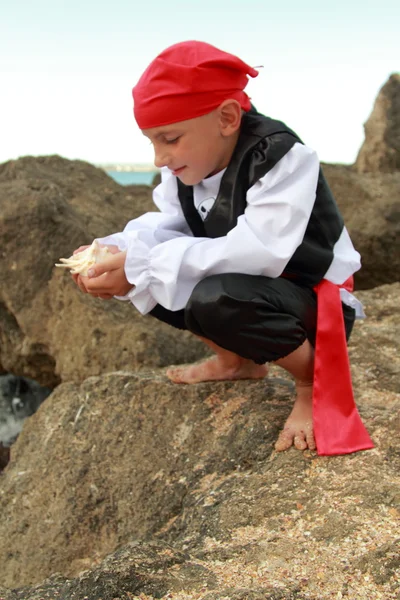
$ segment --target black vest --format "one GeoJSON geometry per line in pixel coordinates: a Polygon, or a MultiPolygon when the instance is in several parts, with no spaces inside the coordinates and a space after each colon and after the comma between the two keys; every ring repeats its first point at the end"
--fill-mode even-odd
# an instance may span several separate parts
{"type": "MultiPolygon", "coordinates": [[[[184,215],[194,236],[215,238],[223,236],[236,226],[238,217],[244,213],[247,204],[246,199],[247,190],[274,167],[293,146],[297,142],[302,143],[298,136],[283,123],[261,115],[254,108],[243,116],[239,138],[230,162],[222,178],[217,198],[211,210],[203,222],[194,205],[192,186],[187,186],[178,179],[178,194],[184,215]]],[[[333,247],[340,237],[344,224],[335,200],[320,168],[316,194],[316,198],[303,240],[289,261],[283,274],[307,285],[315,285],[323,278],[333,259],[333,247]]]]}

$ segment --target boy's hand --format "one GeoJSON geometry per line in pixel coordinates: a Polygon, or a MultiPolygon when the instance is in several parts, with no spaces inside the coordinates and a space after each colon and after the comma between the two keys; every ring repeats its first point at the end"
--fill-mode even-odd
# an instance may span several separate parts
{"type": "MultiPolygon", "coordinates": [[[[126,252],[122,252],[115,246],[108,246],[108,250],[115,255],[106,259],[100,263],[97,263],[90,268],[88,277],[78,274],[72,275],[73,279],[84,293],[88,293],[95,297],[99,297],[103,299],[110,299],[114,296],[125,296],[133,287],[126,278],[124,268],[126,256],[126,252]]],[[[78,249],[74,254],[85,249],[84,245],[78,249]]]]}
{"type": "MultiPolygon", "coordinates": [[[[115,254],[121,251],[119,249],[116,245],[99,244],[102,248],[107,247],[110,253],[115,254]]],[[[85,245],[81,246],[75,250],[73,251],[73,255],[77,254],[85,250],[90,247],[90,243],[89,245],[85,245]]]]}

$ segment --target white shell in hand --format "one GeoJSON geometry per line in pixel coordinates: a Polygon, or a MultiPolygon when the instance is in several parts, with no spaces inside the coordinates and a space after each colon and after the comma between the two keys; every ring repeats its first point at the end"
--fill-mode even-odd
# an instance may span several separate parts
{"type": "Polygon", "coordinates": [[[78,273],[84,276],[87,276],[88,269],[96,263],[102,262],[107,256],[111,254],[107,247],[102,247],[95,239],[92,244],[86,249],[78,253],[73,255],[69,258],[60,258],[61,264],[55,264],[56,267],[68,268],[71,269],[71,273],[78,273]]]}

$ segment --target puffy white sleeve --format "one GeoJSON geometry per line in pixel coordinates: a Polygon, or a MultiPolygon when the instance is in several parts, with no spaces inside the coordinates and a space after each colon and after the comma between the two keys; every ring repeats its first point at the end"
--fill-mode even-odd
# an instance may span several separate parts
{"type": "Polygon", "coordinates": [[[239,217],[237,224],[226,236],[214,239],[195,237],[184,233],[183,226],[180,235],[161,240],[152,246],[147,239],[138,235],[127,237],[127,258],[125,268],[127,279],[135,286],[127,296],[141,313],[146,314],[158,303],[166,308],[174,311],[184,308],[196,284],[209,275],[232,272],[279,277],[297,248],[302,242],[315,200],[320,165],[316,152],[297,142],[288,153],[262,178],[247,191],[247,206],[243,215],[239,217]]]}

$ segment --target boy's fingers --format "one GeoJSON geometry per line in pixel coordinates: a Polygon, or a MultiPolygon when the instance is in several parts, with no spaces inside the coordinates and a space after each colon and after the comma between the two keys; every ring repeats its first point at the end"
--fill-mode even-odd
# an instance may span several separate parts
{"type": "Polygon", "coordinates": [[[90,277],[88,276],[80,276],[81,283],[85,288],[87,292],[93,295],[110,294],[112,289],[114,285],[113,279],[110,275],[110,270],[105,273],[90,277]]]}
{"type": "Polygon", "coordinates": [[[125,252],[119,252],[99,263],[97,263],[91,267],[88,271],[88,277],[93,278],[98,277],[103,274],[123,267],[125,260],[125,252]]]}
{"type": "Polygon", "coordinates": [[[87,293],[87,291],[80,278],[80,275],[76,273],[71,273],[71,277],[75,283],[79,288],[82,292],[87,293]]]}
{"type": "Polygon", "coordinates": [[[81,276],[78,274],[77,276],[76,274],[76,279],[75,281],[81,291],[85,293],[88,293],[88,291],[82,280],[81,276]]]}

